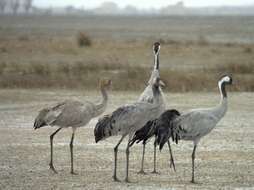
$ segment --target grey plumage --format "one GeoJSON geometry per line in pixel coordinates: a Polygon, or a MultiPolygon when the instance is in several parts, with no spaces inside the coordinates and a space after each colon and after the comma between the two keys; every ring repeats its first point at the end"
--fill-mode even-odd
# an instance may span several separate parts
{"type": "Polygon", "coordinates": [[[111,136],[116,135],[121,135],[122,137],[114,149],[115,155],[115,162],[114,175],[113,177],[116,182],[117,180],[116,170],[117,168],[117,155],[118,147],[124,138],[129,134],[129,138],[126,150],[126,159],[127,157],[126,166],[126,176],[125,181],[128,182],[128,175],[129,155],[129,151],[130,141],[134,133],[143,126],[151,119],[155,119],[156,118],[161,105],[159,99],[161,95],[159,88],[160,88],[160,78],[155,78],[153,82],[152,90],[153,90],[154,99],[153,103],[141,102],[137,102],[133,104],[121,107],[116,110],[109,116],[105,116],[99,120],[94,129],[95,141],[98,142],[111,136]]]}
{"type": "Polygon", "coordinates": [[[50,137],[51,153],[50,168],[56,173],[53,163],[53,139],[55,134],[59,132],[63,128],[72,127],[73,130],[70,144],[71,158],[71,173],[74,174],[73,167],[73,142],[76,129],[79,127],[85,126],[91,119],[100,115],[105,111],[107,105],[108,97],[106,90],[108,89],[111,84],[111,80],[103,80],[99,82],[102,95],[102,101],[97,103],[87,102],[89,101],[83,102],[73,100],[69,100],[62,102],[50,107],[42,109],[39,113],[35,120],[34,125],[34,129],[38,129],[45,126],[55,126],[59,127],[50,137]]]}
{"type": "MultiPolygon", "coordinates": [[[[151,81],[155,78],[160,76],[159,71],[159,63],[160,65],[159,58],[160,44],[159,42],[155,42],[153,46],[154,58],[154,67],[149,80],[147,86],[143,92],[140,96],[138,100],[140,102],[153,102],[153,97],[151,81]]],[[[143,149],[141,165],[141,168],[139,172],[140,174],[144,174],[144,165],[145,147],[148,140],[149,139],[155,135],[155,129],[153,123],[154,121],[151,120],[143,126],[143,128],[136,132],[134,136],[134,139],[132,139],[132,144],[136,141],[137,143],[141,141],[141,139],[139,139],[139,135],[140,137],[142,132],[143,133],[142,135],[143,149]]],[[[156,118],[160,116],[165,110],[166,106],[165,104],[164,95],[162,91],[162,89],[160,89],[161,94],[162,94],[160,99],[159,100],[161,103],[160,109],[158,110],[158,114],[156,118]]],[[[154,166],[152,174],[153,173],[157,173],[156,168],[156,144],[154,144],[154,166]]]]}
{"type": "Polygon", "coordinates": [[[225,86],[232,84],[232,78],[228,76],[224,76],[219,80],[218,84],[221,96],[221,100],[219,104],[215,107],[211,108],[201,109],[190,110],[190,111],[183,114],[175,119],[172,123],[172,137],[173,141],[177,142],[180,140],[184,140],[193,141],[194,145],[192,156],[192,181],[194,184],[194,167],[195,153],[197,145],[202,137],[206,135],[211,132],[211,131],[226,113],[227,109],[227,95],[226,91],[225,86]]]}

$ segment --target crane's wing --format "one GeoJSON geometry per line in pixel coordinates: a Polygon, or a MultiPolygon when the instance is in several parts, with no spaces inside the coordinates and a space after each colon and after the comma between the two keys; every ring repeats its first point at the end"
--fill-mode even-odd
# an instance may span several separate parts
{"type": "Polygon", "coordinates": [[[138,129],[141,128],[144,124],[145,126],[146,122],[150,120],[149,109],[153,106],[147,103],[136,103],[136,104],[124,106],[119,108],[115,111],[112,113],[111,120],[111,124],[113,128],[117,128],[118,130],[119,131],[126,132],[129,130],[131,131],[133,126],[134,133],[136,130],[134,129],[138,129]]]}
{"type": "Polygon", "coordinates": [[[211,115],[206,112],[198,111],[191,111],[189,112],[184,114],[176,118],[172,123],[173,133],[174,133],[173,137],[180,139],[185,138],[186,140],[190,139],[190,140],[194,137],[203,136],[207,129],[208,128],[212,127],[216,121],[216,119],[211,115]]]}
{"type": "Polygon", "coordinates": [[[48,108],[48,112],[45,115],[44,119],[45,123],[48,123],[46,124],[50,125],[55,122],[55,121],[59,116],[62,112],[66,104],[66,102],[62,102],[60,103],[59,103],[50,108],[48,108]]]}
{"type": "Polygon", "coordinates": [[[65,127],[72,126],[80,126],[84,125],[89,122],[92,117],[94,114],[94,107],[92,103],[88,102],[70,101],[66,101],[63,105],[58,107],[55,111],[55,112],[59,113],[55,119],[54,124],[54,125],[67,126],[65,127]]]}

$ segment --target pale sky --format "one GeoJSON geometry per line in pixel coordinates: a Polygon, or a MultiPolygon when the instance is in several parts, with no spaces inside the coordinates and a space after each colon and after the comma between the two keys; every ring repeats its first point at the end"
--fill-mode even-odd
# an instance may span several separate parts
{"type": "MultiPolygon", "coordinates": [[[[107,1],[108,2],[113,2],[117,3],[120,7],[124,7],[127,5],[133,5],[140,9],[155,8],[159,8],[163,6],[166,6],[170,4],[174,4],[180,0],[34,0],[34,4],[37,6],[45,7],[54,6],[64,6],[71,5],[76,7],[80,7],[82,6],[87,9],[97,7],[103,2],[107,1]]],[[[252,5],[254,5],[254,0],[184,0],[184,4],[187,6],[192,6],[196,7],[205,6],[219,6],[224,5],[231,6],[252,5]]]]}

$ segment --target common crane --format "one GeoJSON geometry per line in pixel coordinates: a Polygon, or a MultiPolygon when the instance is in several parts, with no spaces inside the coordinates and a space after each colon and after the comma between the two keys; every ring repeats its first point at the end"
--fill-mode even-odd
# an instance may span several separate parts
{"type": "MultiPolygon", "coordinates": [[[[137,173],[144,174],[145,174],[144,167],[145,147],[147,142],[150,138],[154,137],[156,129],[155,129],[153,124],[154,122],[152,119],[145,124],[146,125],[136,132],[132,140],[131,145],[133,145],[135,141],[137,143],[142,142],[143,146],[142,157],[141,164],[141,168],[139,172],[137,173]]],[[[142,102],[151,102],[153,101],[153,97],[151,81],[156,77],[160,77],[159,70],[159,63],[160,65],[159,58],[160,44],[159,42],[155,42],[153,46],[154,58],[154,66],[147,86],[141,95],[140,94],[139,101],[142,102]]],[[[164,96],[161,88],[160,90],[162,95],[160,100],[162,103],[159,111],[158,112],[158,118],[165,110],[165,106],[166,108],[164,97],[164,96]]],[[[154,141],[154,156],[153,169],[152,173],[158,173],[156,170],[156,141],[154,141]]],[[[170,167],[172,164],[175,170],[174,164],[172,161],[172,155],[170,155],[171,159],[170,167]]],[[[170,145],[168,141],[168,143],[170,149],[170,145]]]]}
{"type": "Polygon", "coordinates": [[[218,85],[221,96],[220,103],[216,106],[211,108],[197,109],[191,110],[179,116],[172,121],[172,123],[168,138],[172,137],[172,140],[178,143],[179,140],[193,141],[194,146],[192,154],[192,177],[191,182],[195,184],[194,175],[194,168],[195,154],[197,146],[201,138],[210,133],[220,120],[225,116],[227,109],[227,98],[226,85],[232,85],[232,79],[229,75],[225,75],[218,81],[218,85]]]}
{"type": "Polygon", "coordinates": [[[56,126],[59,128],[55,132],[50,135],[50,140],[51,154],[49,166],[56,174],[57,172],[54,167],[53,162],[53,139],[56,134],[63,128],[72,127],[72,134],[70,143],[71,163],[71,174],[75,174],[73,167],[73,144],[75,132],[77,128],[84,126],[93,118],[98,116],[102,114],[105,110],[107,105],[108,99],[107,91],[111,84],[111,80],[106,79],[100,81],[100,88],[102,96],[102,100],[98,103],[94,103],[86,101],[87,102],[82,102],[74,100],[69,100],[59,103],[56,105],[42,109],[39,113],[35,120],[34,125],[34,129],[38,129],[45,126],[56,126]]]}
{"type": "Polygon", "coordinates": [[[152,119],[152,120],[156,118],[158,114],[158,110],[160,109],[161,103],[160,99],[161,97],[160,85],[164,85],[159,78],[154,78],[153,81],[152,91],[153,93],[153,102],[150,103],[146,102],[138,102],[128,105],[120,107],[114,111],[111,115],[105,116],[99,120],[94,129],[95,141],[96,143],[107,138],[111,136],[121,135],[121,138],[117,144],[114,149],[114,172],[113,177],[114,181],[119,181],[116,174],[117,170],[117,157],[118,147],[126,136],[129,135],[129,137],[126,149],[126,177],[124,181],[129,182],[128,174],[129,162],[129,152],[130,142],[132,138],[134,133],[145,125],[148,121],[152,119]]]}

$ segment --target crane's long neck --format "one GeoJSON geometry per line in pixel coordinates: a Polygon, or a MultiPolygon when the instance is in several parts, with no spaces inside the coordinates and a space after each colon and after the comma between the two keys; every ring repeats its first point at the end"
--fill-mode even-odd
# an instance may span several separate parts
{"type": "Polygon", "coordinates": [[[158,78],[159,76],[159,51],[158,53],[154,53],[154,67],[149,80],[148,84],[152,85],[153,80],[154,78],[158,78]]]}
{"type": "Polygon", "coordinates": [[[102,99],[98,104],[95,104],[95,110],[94,117],[101,115],[105,110],[107,105],[108,99],[108,95],[106,90],[104,89],[106,88],[101,87],[100,91],[101,89],[102,99]]]}
{"type": "Polygon", "coordinates": [[[158,52],[154,54],[154,70],[159,70],[159,52],[158,52]]]}
{"type": "Polygon", "coordinates": [[[225,86],[225,83],[223,83],[219,82],[218,84],[221,96],[221,99],[219,105],[215,108],[214,113],[218,119],[218,120],[222,118],[225,114],[227,110],[227,94],[225,86]]]}

